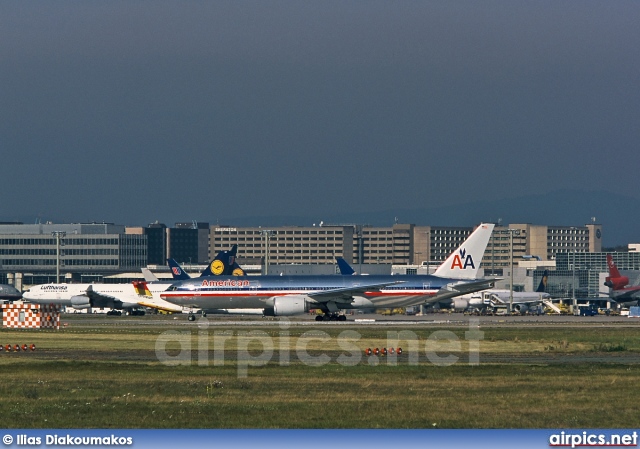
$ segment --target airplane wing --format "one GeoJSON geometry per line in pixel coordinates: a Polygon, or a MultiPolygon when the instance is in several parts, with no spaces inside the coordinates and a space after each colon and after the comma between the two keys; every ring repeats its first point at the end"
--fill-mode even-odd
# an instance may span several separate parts
{"type": "Polygon", "coordinates": [[[112,308],[121,309],[125,304],[120,298],[93,290],[93,286],[89,285],[87,289],[85,294],[91,301],[92,307],[103,308],[112,308]]]}
{"type": "Polygon", "coordinates": [[[95,291],[92,285],[89,286],[83,296],[87,296],[90,300],[92,307],[120,309],[129,308],[142,307],[142,306],[160,309],[160,310],[175,311],[182,310],[179,307],[166,302],[166,305],[160,304],[153,298],[146,285],[145,281],[134,282],[134,288],[138,294],[136,295],[126,295],[120,297],[102,292],[95,291]],[[140,291],[140,287],[147,291],[140,291]],[[135,284],[140,284],[141,286],[135,284]]]}
{"type": "Polygon", "coordinates": [[[320,303],[324,303],[332,301],[337,302],[351,302],[354,295],[363,294],[366,292],[378,291],[387,286],[402,283],[405,281],[393,281],[395,282],[390,282],[371,284],[365,284],[357,286],[333,289],[320,291],[308,294],[309,297],[320,303]]]}
{"type": "Polygon", "coordinates": [[[155,309],[162,311],[176,313],[182,312],[182,307],[174,305],[170,303],[166,303],[166,305],[162,305],[158,303],[152,301],[148,301],[140,300],[138,303],[140,306],[155,309]]]}
{"type": "Polygon", "coordinates": [[[492,279],[482,279],[469,282],[458,282],[450,283],[440,289],[435,296],[429,298],[427,303],[434,303],[449,299],[457,296],[491,288],[495,286],[496,277],[492,279]]]}
{"type": "Polygon", "coordinates": [[[150,291],[146,282],[144,281],[133,281],[132,283],[137,296],[137,304],[140,306],[156,309],[168,312],[182,312],[182,307],[154,297],[150,291]]]}

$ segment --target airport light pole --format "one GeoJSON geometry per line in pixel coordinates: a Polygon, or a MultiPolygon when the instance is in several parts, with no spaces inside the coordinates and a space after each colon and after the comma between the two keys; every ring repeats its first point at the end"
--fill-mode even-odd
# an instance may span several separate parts
{"type": "Polygon", "coordinates": [[[56,283],[59,284],[60,282],[60,247],[61,239],[66,236],[66,232],[62,231],[53,231],[52,236],[56,238],[56,283]]]}
{"type": "Polygon", "coordinates": [[[273,230],[261,230],[260,233],[264,236],[265,242],[265,257],[264,261],[265,265],[264,270],[263,268],[264,275],[268,275],[269,267],[270,240],[270,239],[274,234],[275,236],[275,231],[273,230]]]}
{"type": "MultiPolygon", "coordinates": [[[[493,234],[491,238],[493,239],[496,234],[503,234],[501,235],[509,234],[509,244],[510,258],[509,256],[510,264],[510,281],[509,296],[508,313],[510,314],[513,309],[513,284],[514,280],[513,269],[513,236],[520,236],[520,229],[508,228],[509,229],[497,230],[494,229],[493,234]]],[[[492,275],[495,275],[495,272],[492,272],[492,275]]],[[[501,219],[498,220],[501,222],[501,219]]],[[[492,259],[493,262],[493,256],[492,259]]]]}
{"type": "Polygon", "coordinates": [[[574,312],[577,305],[577,300],[575,294],[575,276],[576,254],[576,237],[577,227],[571,227],[572,235],[572,254],[573,252],[572,261],[572,308],[574,312]]]}
{"type": "MultiPolygon", "coordinates": [[[[494,234],[500,233],[494,227],[494,231],[491,236],[492,249],[491,258],[491,275],[495,277],[495,239],[494,234]]],[[[500,227],[502,222],[502,218],[498,218],[498,220],[496,224],[496,227],[500,227]]]]}
{"type": "Polygon", "coordinates": [[[362,265],[364,256],[363,241],[363,234],[362,229],[359,225],[356,229],[356,233],[358,245],[357,251],[358,253],[358,258],[359,270],[358,274],[361,275],[362,273],[362,265]]]}
{"type": "Polygon", "coordinates": [[[509,314],[511,314],[513,310],[513,290],[514,292],[513,285],[514,280],[513,269],[513,236],[515,235],[520,236],[520,230],[518,229],[508,228],[507,231],[510,237],[510,285],[509,308],[509,314]]]}

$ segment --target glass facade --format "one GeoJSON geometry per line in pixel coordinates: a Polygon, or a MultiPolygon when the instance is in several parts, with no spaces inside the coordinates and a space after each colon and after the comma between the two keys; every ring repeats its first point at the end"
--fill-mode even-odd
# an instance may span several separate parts
{"type": "Polygon", "coordinates": [[[55,273],[59,256],[61,277],[70,272],[80,277],[85,273],[93,275],[97,272],[114,272],[134,269],[138,270],[147,265],[147,239],[145,235],[132,235],[124,234],[124,226],[107,224],[27,225],[14,224],[9,226],[0,224],[0,270],[4,273],[25,273],[31,276],[49,278],[51,273],[55,273]],[[59,248],[57,237],[51,234],[56,232],[59,237],[59,248]]]}

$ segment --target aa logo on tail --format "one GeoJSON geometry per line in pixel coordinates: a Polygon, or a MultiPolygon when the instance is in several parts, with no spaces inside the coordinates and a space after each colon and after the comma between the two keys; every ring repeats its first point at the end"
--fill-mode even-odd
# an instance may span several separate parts
{"type": "Polygon", "coordinates": [[[468,267],[475,269],[475,265],[471,254],[467,254],[465,248],[459,250],[459,254],[455,255],[452,261],[451,269],[457,268],[464,269],[468,267]]]}

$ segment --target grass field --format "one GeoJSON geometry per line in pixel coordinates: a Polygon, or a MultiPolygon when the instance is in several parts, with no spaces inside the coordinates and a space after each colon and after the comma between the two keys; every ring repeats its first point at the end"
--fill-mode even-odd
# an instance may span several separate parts
{"type": "Polygon", "coordinates": [[[309,326],[221,326],[205,329],[167,320],[128,325],[123,318],[117,325],[99,326],[86,319],[58,332],[1,330],[0,343],[36,344],[37,351],[0,354],[0,412],[6,428],[464,428],[636,427],[639,398],[635,385],[640,373],[640,328],[633,326],[482,327],[477,365],[469,365],[469,350],[475,346],[467,340],[466,327],[309,326]],[[363,356],[366,347],[383,347],[398,332],[415,336],[414,342],[400,341],[405,350],[394,366],[389,359],[363,356]],[[429,350],[438,357],[455,355],[457,362],[444,366],[429,359],[429,350]],[[224,339],[224,363],[215,357],[224,339]],[[435,340],[434,335],[458,340],[445,342],[435,340]],[[416,361],[411,351],[420,353],[416,361]]]}

